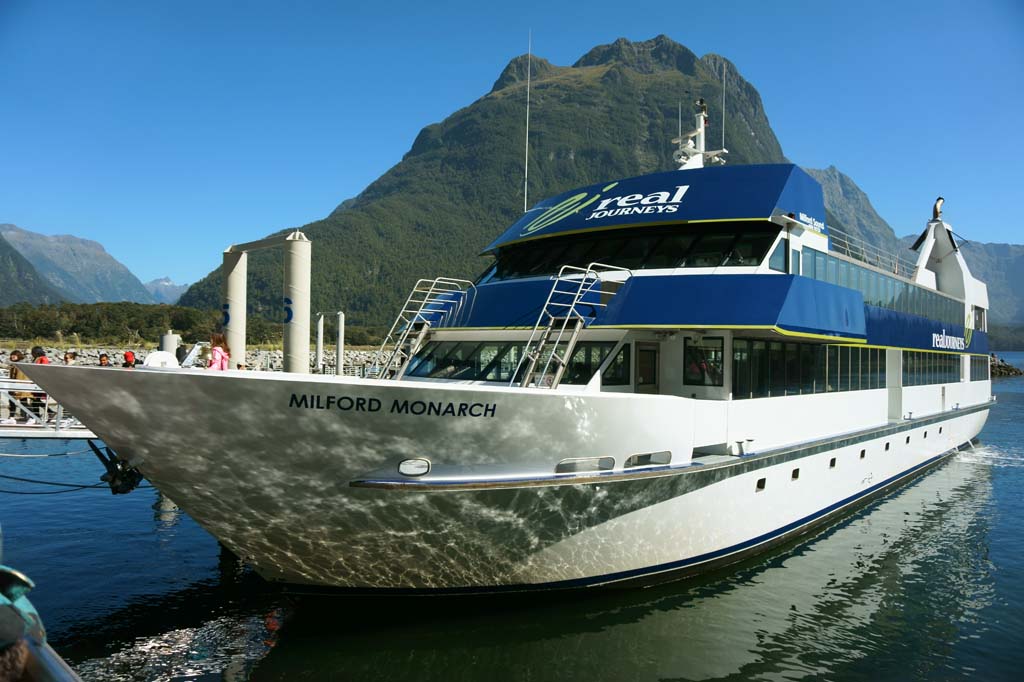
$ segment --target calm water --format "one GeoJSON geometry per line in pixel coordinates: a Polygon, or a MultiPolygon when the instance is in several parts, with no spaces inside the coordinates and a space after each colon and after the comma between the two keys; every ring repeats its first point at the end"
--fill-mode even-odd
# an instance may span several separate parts
{"type": "MultiPolygon", "coordinates": [[[[217,543],[186,516],[163,503],[152,488],[116,498],[101,489],[40,496],[0,494],[6,562],[27,572],[39,585],[32,598],[47,623],[53,645],[89,680],[562,680],[1021,679],[1024,650],[1024,378],[996,381],[999,402],[981,436],[983,445],[952,460],[916,482],[803,542],[698,581],[580,598],[367,601],[331,599],[293,601],[265,588],[260,580],[219,552],[217,543]]],[[[94,482],[101,471],[92,455],[76,454],[64,458],[0,459],[1,474],[69,482],[94,482]]],[[[0,440],[2,453],[46,453],[80,449],[79,444],[26,444],[0,440]]],[[[45,488],[0,479],[1,489],[25,491],[45,488]]],[[[1024,353],[1005,354],[1011,362],[1024,367],[1024,353]]]]}

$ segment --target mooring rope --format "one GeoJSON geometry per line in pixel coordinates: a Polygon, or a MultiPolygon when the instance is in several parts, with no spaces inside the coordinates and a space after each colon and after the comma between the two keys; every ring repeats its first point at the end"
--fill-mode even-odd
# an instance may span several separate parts
{"type": "MultiPolygon", "coordinates": [[[[108,484],[104,482],[92,484],[68,483],[26,478],[7,475],[0,475],[0,479],[12,480],[13,481],[65,488],[65,490],[51,491],[17,491],[4,489],[0,489],[0,493],[9,494],[27,495],[40,494],[56,494],[66,492],[71,492],[89,489],[107,488],[108,484]]],[[[135,489],[152,489],[153,485],[140,485],[135,489]]]]}
{"type": "Polygon", "coordinates": [[[0,494],[27,495],[44,495],[57,494],[82,491],[81,490],[97,488],[107,484],[100,484],[85,486],[48,491],[19,491],[0,489],[0,494]]]}
{"type": "Polygon", "coordinates": [[[72,452],[56,453],[27,454],[11,453],[0,453],[0,458],[42,458],[63,457],[89,453],[91,450],[81,450],[72,452]]]}
{"type": "Polygon", "coordinates": [[[106,483],[92,484],[67,483],[25,478],[7,475],[0,475],[0,479],[3,479],[37,484],[63,487],[76,488],[96,487],[104,485],[106,483]]]}

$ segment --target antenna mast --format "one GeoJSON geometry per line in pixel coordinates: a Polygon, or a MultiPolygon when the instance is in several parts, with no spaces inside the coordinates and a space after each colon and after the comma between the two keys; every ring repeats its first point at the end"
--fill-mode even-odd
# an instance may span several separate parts
{"type": "Polygon", "coordinates": [[[532,57],[532,28],[528,33],[528,49],[527,72],[526,125],[525,157],[524,160],[524,214],[528,209],[528,170],[529,146],[530,97],[532,57]]]}
{"type": "Polygon", "coordinates": [[[721,148],[725,150],[725,128],[726,110],[725,106],[726,90],[725,91],[726,83],[726,65],[723,57],[722,64],[722,115],[721,148]]]}

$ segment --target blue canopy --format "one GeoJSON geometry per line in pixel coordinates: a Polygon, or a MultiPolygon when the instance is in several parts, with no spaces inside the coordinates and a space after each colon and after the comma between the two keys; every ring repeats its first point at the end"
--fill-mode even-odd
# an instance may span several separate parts
{"type": "Polygon", "coordinates": [[[764,220],[780,214],[791,214],[813,229],[825,231],[825,209],[820,185],[796,165],[789,164],[725,166],[665,172],[598,184],[570,191],[539,202],[483,251],[487,253],[505,246],[534,239],[620,227],[636,227],[676,223],[713,222],[736,220],[764,220]]]}

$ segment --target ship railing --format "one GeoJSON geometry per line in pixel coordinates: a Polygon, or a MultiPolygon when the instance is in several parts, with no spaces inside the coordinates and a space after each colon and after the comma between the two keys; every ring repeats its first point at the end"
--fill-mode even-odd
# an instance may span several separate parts
{"type": "Polygon", "coordinates": [[[625,273],[627,278],[632,274],[629,269],[595,262],[585,267],[566,265],[561,267],[521,355],[510,385],[546,387],[556,388],[562,379],[580,335],[590,316],[582,314],[584,308],[594,312],[598,308],[607,307],[609,299],[616,294],[616,288],[603,289],[601,283],[615,281],[619,284],[618,278],[603,277],[615,273],[625,273]]]}
{"type": "MultiPolygon", "coordinates": [[[[197,342],[187,354],[180,364],[180,367],[185,368],[194,367],[200,360],[204,353],[207,353],[210,345],[210,342],[197,342]]],[[[204,364],[200,362],[200,367],[204,364]]]]}
{"type": "Polygon", "coordinates": [[[917,265],[909,259],[897,253],[888,251],[839,229],[830,226],[828,230],[830,241],[830,250],[875,267],[885,272],[908,278],[912,277],[917,265]]]}
{"type": "Polygon", "coordinates": [[[51,398],[36,384],[28,380],[0,379],[0,426],[25,426],[56,431],[62,431],[72,428],[84,428],[77,419],[65,411],[63,407],[51,398]]]}
{"type": "Polygon", "coordinates": [[[421,279],[417,281],[380,347],[371,368],[366,372],[366,376],[401,379],[408,362],[421,347],[432,327],[451,325],[471,313],[475,297],[475,285],[472,281],[445,277],[437,277],[432,279],[421,279]]]}

